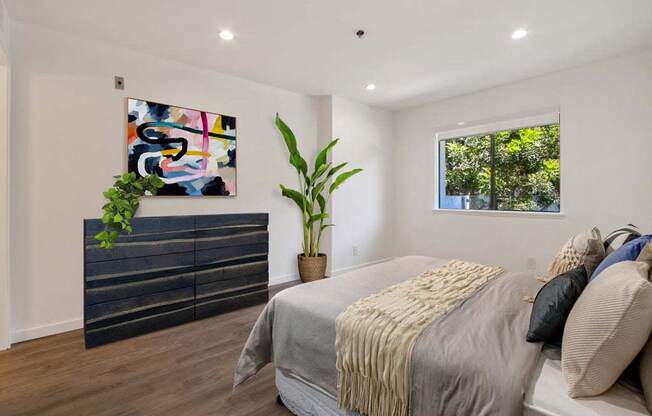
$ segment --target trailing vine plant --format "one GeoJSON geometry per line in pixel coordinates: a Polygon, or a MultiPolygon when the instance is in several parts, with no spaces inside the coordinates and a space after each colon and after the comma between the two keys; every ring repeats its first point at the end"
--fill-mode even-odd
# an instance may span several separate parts
{"type": "Polygon", "coordinates": [[[140,198],[147,192],[155,195],[160,188],[164,186],[164,182],[155,174],[150,175],[143,177],[137,177],[133,171],[122,175],[113,176],[116,180],[113,186],[103,193],[104,197],[109,201],[102,208],[103,212],[102,221],[104,225],[104,230],[95,235],[95,239],[100,241],[100,247],[107,249],[113,248],[115,242],[121,232],[125,231],[130,234],[133,231],[131,221],[140,203],[140,198]]]}

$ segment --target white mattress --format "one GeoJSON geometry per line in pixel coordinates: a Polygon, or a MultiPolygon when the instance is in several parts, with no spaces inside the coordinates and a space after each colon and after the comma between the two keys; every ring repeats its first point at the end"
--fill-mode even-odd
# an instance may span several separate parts
{"type": "Polygon", "coordinates": [[[576,415],[589,416],[649,416],[642,393],[632,387],[628,387],[622,384],[616,384],[609,391],[597,397],[581,399],[571,399],[566,393],[566,385],[561,373],[561,365],[558,349],[544,348],[533,376],[533,382],[526,394],[524,402],[525,409],[524,416],[572,416],[576,415]]]}
{"type": "MultiPolygon", "coordinates": [[[[648,416],[644,400],[640,392],[620,384],[616,385],[603,395],[594,398],[584,399],[570,399],[566,393],[566,386],[561,374],[561,365],[558,351],[553,349],[544,349],[541,355],[530,387],[525,396],[524,405],[524,416],[648,416]]],[[[316,386],[291,374],[285,373],[276,369],[276,385],[282,400],[288,409],[297,416],[358,416],[357,412],[352,412],[339,409],[335,398],[316,386]]]]}

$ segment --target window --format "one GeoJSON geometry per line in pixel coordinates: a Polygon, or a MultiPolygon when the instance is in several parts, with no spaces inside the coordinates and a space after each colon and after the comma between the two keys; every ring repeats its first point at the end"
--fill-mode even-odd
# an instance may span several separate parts
{"type": "Polygon", "coordinates": [[[485,133],[469,133],[462,135],[451,132],[447,138],[439,136],[439,208],[447,209],[545,212],[560,212],[560,160],[559,125],[558,117],[556,122],[506,129],[502,128],[485,133]]]}

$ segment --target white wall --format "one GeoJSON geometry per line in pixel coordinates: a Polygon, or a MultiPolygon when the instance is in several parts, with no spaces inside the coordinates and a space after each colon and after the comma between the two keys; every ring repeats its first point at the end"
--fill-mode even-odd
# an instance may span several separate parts
{"type": "Polygon", "coordinates": [[[8,17],[2,1],[0,1],[0,166],[2,166],[0,173],[0,350],[8,348],[10,344],[10,314],[9,257],[8,230],[9,200],[8,196],[9,188],[9,166],[10,160],[8,152],[9,146],[9,129],[10,63],[8,58],[9,54],[8,17]]]}
{"type": "Polygon", "coordinates": [[[352,177],[335,192],[332,205],[333,221],[336,225],[332,230],[332,267],[335,272],[348,268],[386,258],[392,255],[392,228],[394,184],[392,167],[393,149],[392,113],[339,97],[332,97],[332,136],[341,140],[335,147],[332,155],[334,164],[349,162],[347,169],[363,167],[364,171],[352,177]],[[353,254],[353,246],[358,247],[358,255],[353,254]]]}
{"type": "Polygon", "coordinates": [[[652,157],[652,50],[604,61],[403,111],[397,114],[394,129],[396,156],[392,169],[396,176],[395,221],[396,238],[394,248],[397,254],[415,253],[450,258],[460,258],[504,265],[513,269],[525,270],[526,258],[531,255],[537,262],[538,271],[544,271],[551,258],[565,240],[578,231],[596,225],[605,233],[626,223],[637,224],[652,233],[652,176],[650,169],[652,157]],[[559,105],[561,113],[561,209],[565,215],[562,219],[539,218],[528,216],[494,216],[485,214],[445,213],[432,211],[437,184],[435,178],[434,136],[439,126],[452,125],[459,121],[483,120],[559,105]]]}
{"type": "MultiPolygon", "coordinates": [[[[318,98],[318,147],[320,150],[326,147],[333,139],[333,96],[322,96],[318,98]]],[[[320,253],[327,254],[327,264],[326,275],[332,275],[333,251],[332,226],[324,230],[320,243],[320,253]]],[[[327,213],[332,216],[333,214],[332,209],[333,205],[330,199],[327,202],[327,213]]],[[[332,151],[327,158],[328,162],[333,162],[332,151]]],[[[313,161],[309,161],[311,167],[313,161]]]]}
{"type": "Polygon", "coordinates": [[[95,41],[72,37],[21,23],[12,26],[13,73],[11,166],[12,321],[15,341],[80,327],[82,315],[82,219],[98,217],[103,202],[101,192],[112,184],[112,176],[125,170],[125,97],[129,96],[238,116],[238,196],[234,198],[150,198],[143,201],[139,215],[214,214],[240,212],[270,212],[270,282],[277,282],[296,277],[296,258],[301,242],[300,217],[292,202],[279,195],[278,183],[296,185],[296,175],[287,162],[287,151],[274,125],[274,115],[278,111],[298,135],[302,151],[312,159],[317,145],[317,99],[115,47],[95,41]],[[113,75],[125,76],[126,90],[119,91],[113,89],[113,75]]]}

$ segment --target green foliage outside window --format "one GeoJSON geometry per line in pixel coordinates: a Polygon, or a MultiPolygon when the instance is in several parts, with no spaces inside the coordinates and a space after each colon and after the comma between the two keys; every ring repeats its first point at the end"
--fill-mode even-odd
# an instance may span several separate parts
{"type": "Polygon", "coordinates": [[[445,151],[445,186],[446,196],[468,196],[471,202],[470,208],[475,209],[514,210],[519,211],[559,211],[560,201],[560,163],[559,124],[548,125],[495,132],[487,134],[446,140],[441,142],[445,151]]]}

